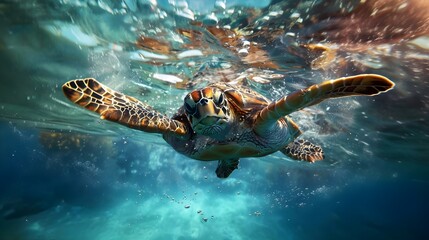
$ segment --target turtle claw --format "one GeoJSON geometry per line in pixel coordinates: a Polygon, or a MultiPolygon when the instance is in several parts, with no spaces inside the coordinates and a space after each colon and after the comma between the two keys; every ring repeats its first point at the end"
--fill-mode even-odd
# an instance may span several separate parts
{"type": "Polygon", "coordinates": [[[218,178],[226,178],[236,169],[238,169],[239,159],[232,159],[228,160],[219,160],[218,162],[218,166],[215,172],[218,178]]]}

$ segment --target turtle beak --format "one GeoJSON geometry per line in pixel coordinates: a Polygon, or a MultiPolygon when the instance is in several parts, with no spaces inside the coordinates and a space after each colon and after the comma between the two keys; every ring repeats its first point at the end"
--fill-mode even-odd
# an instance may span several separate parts
{"type": "Polygon", "coordinates": [[[195,113],[189,116],[191,121],[193,130],[197,133],[215,138],[220,138],[224,137],[226,132],[230,129],[230,124],[228,124],[231,120],[230,115],[222,110],[222,108],[217,107],[213,101],[199,101],[196,106],[195,113]]]}
{"type": "Polygon", "coordinates": [[[199,119],[194,118],[194,126],[201,124],[208,126],[218,123],[219,121],[223,119],[224,121],[228,119],[228,117],[220,109],[216,109],[216,108],[213,103],[209,103],[205,105],[199,104],[197,107],[197,111],[199,114],[200,118],[197,118],[199,119]]]}

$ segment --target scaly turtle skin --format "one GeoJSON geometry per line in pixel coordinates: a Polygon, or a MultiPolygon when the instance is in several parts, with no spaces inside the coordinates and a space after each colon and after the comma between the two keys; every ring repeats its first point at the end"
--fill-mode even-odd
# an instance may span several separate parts
{"type": "Polygon", "coordinates": [[[272,102],[255,91],[239,86],[233,86],[222,83],[213,84],[201,89],[194,90],[185,96],[184,104],[172,118],[165,116],[146,104],[134,98],[115,91],[91,78],[74,80],[68,82],[63,85],[63,91],[67,98],[79,105],[99,114],[102,118],[144,131],[162,134],[164,139],[178,152],[194,159],[206,161],[220,160],[216,171],[217,177],[226,178],[238,167],[239,158],[250,157],[260,157],[279,151],[294,159],[312,162],[324,159],[323,151],[320,147],[304,140],[294,140],[302,133],[297,126],[287,115],[300,109],[314,105],[326,99],[333,98],[362,95],[373,96],[394,88],[394,83],[383,76],[371,74],[364,74],[323,82],[295,92],[276,101],[272,102]]]}

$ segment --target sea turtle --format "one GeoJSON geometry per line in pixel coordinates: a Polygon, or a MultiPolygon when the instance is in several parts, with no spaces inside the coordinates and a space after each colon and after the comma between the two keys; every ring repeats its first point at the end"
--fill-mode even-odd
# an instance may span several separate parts
{"type": "Polygon", "coordinates": [[[324,155],[321,147],[302,139],[295,140],[301,133],[298,126],[288,115],[303,108],[319,103],[325,99],[349,96],[365,95],[372,96],[389,90],[394,87],[394,83],[385,77],[373,74],[364,74],[327,81],[299,90],[272,102],[260,94],[243,86],[233,86],[226,83],[215,83],[201,89],[194,90],[185,96],[183,105],[174,116],[170,118],[158,112],[148,105],[136,99],[113,90],[92,78],[72,80],[66,83],[62,87],[65,96],[73,102],[87,109],[100,114],[101,118],[122,124],[135,129],[153,133],[161,133],[166,142],[170,144],[176,151],[191,158],[204,161],[218,160],[218,166],[215,172],[219,178],[227,178],[238,166],[239,158],[264,156],[279,151],[294,159],[312,162],[323,159],[324,155]]]}

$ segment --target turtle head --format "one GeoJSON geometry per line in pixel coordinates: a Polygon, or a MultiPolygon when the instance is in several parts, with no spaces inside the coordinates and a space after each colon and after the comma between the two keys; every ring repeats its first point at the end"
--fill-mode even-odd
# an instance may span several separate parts
{"type": "Polygon", "coordinates": [[[205,88],[193,91],[186,95],[184,99],[184,106],[188,119],[191,124],[193,129],[196,133],[211,137],[218,138],[224,136],[230,129],[232,125],[232,117],[231,117],[229,105],[222,90],[214,87],[207,87],[205,88]]]}

